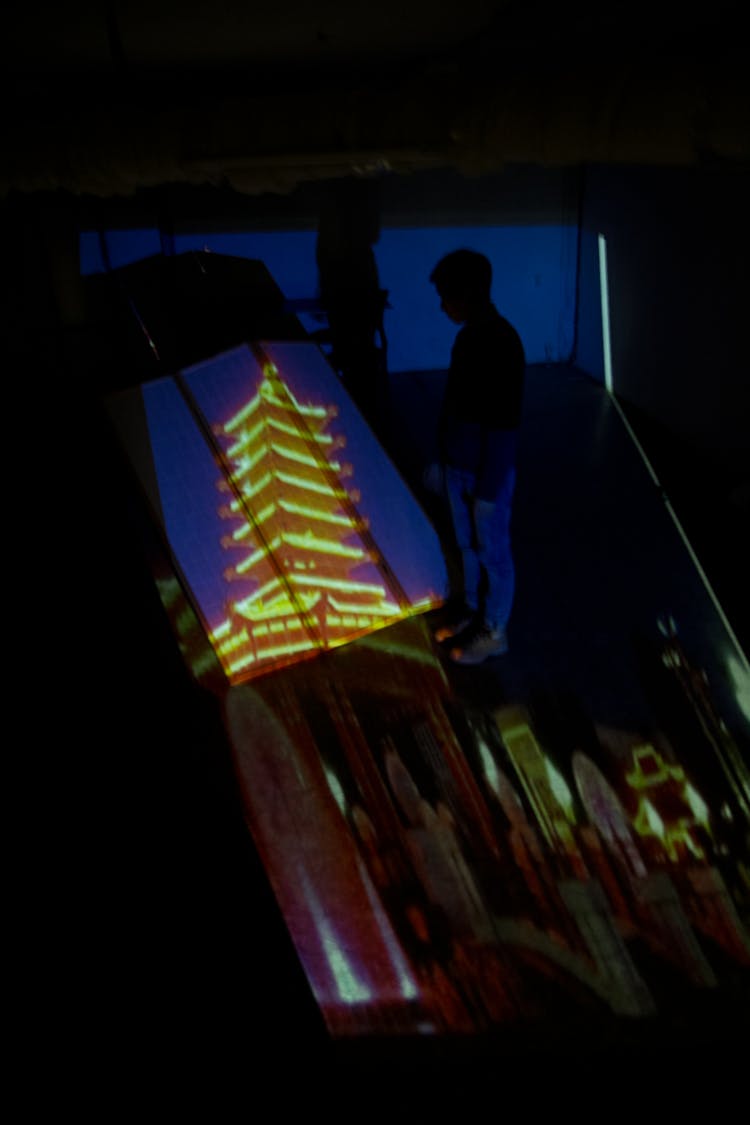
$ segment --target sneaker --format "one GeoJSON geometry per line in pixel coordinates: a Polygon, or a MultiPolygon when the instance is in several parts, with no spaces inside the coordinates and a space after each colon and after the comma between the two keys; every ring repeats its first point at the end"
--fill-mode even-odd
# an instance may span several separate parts
{"type": "Polygon", "coordinates": [[[446,603],[441,623],[433,630],[433,638],[439,644],[456,637],[470,626],[475,618],[477,612],[469,607],[463,602],[446,603]]]}
{"type": "Polygon", "coordinates": [[[456,663],[466,665],[478,664],[489,658],[505,654],[508,650],[508,643],[506,631],[501,628],[491,628],[481,623],[476,629],[467,630],[459,640],[459,644],[450,650],[450,658],[456,663]]]}

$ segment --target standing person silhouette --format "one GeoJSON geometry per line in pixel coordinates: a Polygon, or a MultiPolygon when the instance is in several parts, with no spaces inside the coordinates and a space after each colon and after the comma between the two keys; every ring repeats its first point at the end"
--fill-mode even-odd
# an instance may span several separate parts
{"type": "Polygon", "coordinates": [[[461,327],[454,340],[439,421],[438,445],[452,527],[459,556],[441,625],[434,632],[435,640],[446,647],[451,659],[460,664],[477,664],[508,651],[507,627],[515,591],[515,571],[510,538],[510,523],[516,476],[517,440],[521,417],[526,362],[523,344],[515,328],[501,315],[491,300],[492,266],[487,256],[470,249],[457,249],[439,260],[430,276],[446,316],[461,327]]]}
{"type": "Polygon", "coordinates": [[[388,293],[381,289],[374,249],[380,234],[377,186],[367,181],[343,180],[330,187],[319,218],[316,246],[316,258],[321,304],[327,316],[332,349],[330,360],[356,404],[381,440],[386,438],[389,418],[389,401],[384,314],[388,293]]]}

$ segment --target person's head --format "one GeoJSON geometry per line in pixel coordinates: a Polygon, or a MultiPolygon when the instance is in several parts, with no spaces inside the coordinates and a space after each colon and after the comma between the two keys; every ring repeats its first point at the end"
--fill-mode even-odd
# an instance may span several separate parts
{"type": "Polygon", "coordinates": [[[438,261],[430,276],[430,281],[434,284],[441,301],[441,307],[448,317],[456,323],[463,323],[473,310],[486,304],[490,299],[492,279],[492,267],[488,258],[479,252],[468,249],[458,249],[446,255],[438,261]]]}

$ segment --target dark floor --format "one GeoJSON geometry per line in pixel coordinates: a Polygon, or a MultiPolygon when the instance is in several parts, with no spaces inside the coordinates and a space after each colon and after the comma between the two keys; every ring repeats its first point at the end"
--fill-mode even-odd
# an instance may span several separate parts
{"type": "MultiPolygon", "coordinates": [[[[391,1077],[411,1073],[429,1084],[452,1067],[486,1075],[514,1059],[515,1079],[562,1060],[566,1073],[581,1075],[640,1064],[647,1056],[671,1061],[691,1055],[729,1068],[745,1017],[746,970],[739,1002],[700,997],[693,1012],[682,1013],[683,1035],[640,1029],[614,1039],[566,1039],[560,1030],[523,1039],[431,1044],[382,1040],[330,1043],[252,845],[216,716],[195,691],[165,620],[139,541],[140,509],[103,434],[100,465],[111,510],[95,512],[97,556],[107,579],[97,585],[93,618],[107,632],[116,618],[117,634],[98,638],[105,666],[95,670],[97,713],[109,722],[101,739],[101,787],[91,801],[95,824],[80,840],[84,893],[97,903],[88,966],[107,986],[92,991],[91,1019],[120,1030],[135,1018],[142,1020],[140,1050],[182,1041],[190,1054],[222,1044],[237,1063],[251,1055],[295,1068],[301,1058],[320,1060],[323,1085],[345,1070],[369,1080],[383,1068],[391,1077]],[[100,587],[117,609],[115,617],[102,605],[100,587]]],[[[747,709],[747,662],[738,641],[704,583],[618,413],[602,388],[574,369],[536,366],[529,371],[514,520],[518,582],[508,655],[477,669],[451,668],[451,683],[469,708],[549,697],[576,701],[596,723],[611,731],[647,730],[654,721],[654,703],[639,660],[640,640],[658,635],[658,620],[671,616],[691,661],[705,673],[716,708],[731,729],[748,738],[750,717],[740,704],[730,668],[743,675],[747,709]]],[[[393,376],[394,418],[390,449],[404,476],[439,525],[437,502],[421,490],[421,469],[429,457],[442,375],[438,371],[393,376]]]]}
{"type": "MultiPolygon", "coordinates": [[[[662,472],[656,482],[643,459],[647,450],[652,468],[674,464],[654,444],[660,435],[649,429],[646,442],[636,442],[618,407],[599,384],[575,368],[539,365],[528,370],[513,529],[517,569],[517,596],[510,627],[512,659],[501,674],[515,676],[514,691],[523,693],[535,683],[567,684],[600,713],[603,722],[637,721],[649,714],[629,651],[635,634],[651,632],[660,616],[671,615],[691,653],[708,674],[725,715],[743,719],[725,663],[733,657],[747,668],[748,640],[743,612],[745,601],[738,528],[720,525],[718,500],[709,525],[708,499],[702,494],[689,503],[677,463],[667,490],[662,472]],[[714,557],[724,548],[723,566],[714,557]],[[702,565],[708,555],[714,566],[702,565]]],[[[438,371],[393,376],[395,415],[393,449],[407,479],[438,521],[441,509],[421,487],[421,466],[433,456],[431,444],[444,375],[438,371]],[[427,425],[414,425],[422,410],[427,412],[427,425]]]]}

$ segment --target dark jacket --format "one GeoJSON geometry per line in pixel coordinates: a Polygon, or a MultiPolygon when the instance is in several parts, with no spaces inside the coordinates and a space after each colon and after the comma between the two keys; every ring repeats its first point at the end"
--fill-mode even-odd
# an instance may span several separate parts
{"type": "Polygon", "coordinates": [[[515,464],[518,428],[520,424],[526,361],[522,343],[517,332],[492,304],[488,304],[469,317],[458,333],[452,348],[450,366],[441,411],[439,440],[441,457],[446,464],[474,473],[476,477],[474,494],[477,499],[493,501],[508,472],[515,464]]]}

